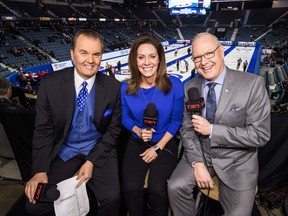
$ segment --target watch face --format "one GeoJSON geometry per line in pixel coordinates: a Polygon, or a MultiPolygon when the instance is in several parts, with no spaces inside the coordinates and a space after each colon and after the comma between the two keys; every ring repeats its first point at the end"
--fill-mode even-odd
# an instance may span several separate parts
{"type": "Polygon", "coordinates": [[[156,153],[159,154],[161,152],[161,148],[157,146],[158,147],[154,148],[156,153]]]}

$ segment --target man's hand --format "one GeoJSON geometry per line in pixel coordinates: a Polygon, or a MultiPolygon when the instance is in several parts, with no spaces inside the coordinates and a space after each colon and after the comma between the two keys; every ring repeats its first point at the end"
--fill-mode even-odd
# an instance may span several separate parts
{"type": "Polygon", "coordinates": [[[36,173],[26,184],[25,189],[25,193],[30,203],[36,204],[35,203],[37,202],[34,199],[34,195],[36,191],[39,182],[40,183],[48,183],[48,178],[46,172],[42,172],[40,173],[36,173]]]}
{"type": "Polygon", "coordinates": [[[202,162],[198,162],[194,164],[194,173],[195,179],[199,188],[213,188],[214,184],[214,183],[207,168],[206,167],[202,162]]]}
{"type": "Polygon", "coordinates": [[[211,125],[208,121],[208,120],[198,115],[194,115],[196,114],[192,115],[192,124],[194,128],[194,130],[202,135],[210,135],[211,129],[211,125]]]}
{"type": "Polygon", "coordinates": [[[76,186],[76,188],[80,186],[83,182],[87,182],[92,176],[93,169],[94,167],[93,163],[87,160],[81,167],[78,173],[78,175],[76,179],[77,180],[81,179],[80,180],[76,186]]]}

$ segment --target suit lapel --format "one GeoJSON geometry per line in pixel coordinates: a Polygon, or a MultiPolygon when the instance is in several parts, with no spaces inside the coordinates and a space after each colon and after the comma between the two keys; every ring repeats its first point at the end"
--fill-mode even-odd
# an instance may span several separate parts
{"type": "Polygon", "coordinates": [[[65,109],[64,111],[63,109],[63,113],[65,113],[66,118],[66,122],[64,132],[65,137],[70,127],[73,116],[74,104],[75,91],[74,82],[74,68],[70,68],[67,70],[69,70],[63,78],[63,82],[61,84],[61,91],[63,102],[65,109]]]}
{"type": "Polygon", "coordinates": [[[203,88],[204,84],[204,79],[201,77],[198,78],[200,79],[196,79],[195,87],[199,90],[199,95],[203,97],[204,97],[204,86],[203,88]]]}
{"type": "MultiPolygon", "coordinates": [[[[204,84],[205,86],[204,82],[204,78],[201,76],[196,77],[198,78],[194,78],[195,82],[194,81],[194,85],[199,91],[200,98],[201,97],[205,98],[204,97],[204,91],[205,93],[204,88],[204,84]]],[[[204,118],[203,113],[205,112],[202,112],[202,115],[204,118]]]]}
{"type": "Polygon", "coordinates": [[[199,95],[203,97],[204,96],[203,89],[203,84],[204,80],[203,77],[199,76],[195,78],[194,78],[192,82],[188,82],[187,85],[186,90],[187,96],[188,98],[188,90],[192,87],[194,87],[198,89],[199,91],[199,95]]]}
{"type": "Polygon", "coordinates": [[[103,106],[105,99],[106,93],[106,89],[102,77],[103,79],[103,75],[100,73],[102,72],[97,72],[96,78],[95,81],[95,90],[94,107],[94,121],[96,124],[97,129],[100,123],[104,107],[103,106]],[[98,103],[101,102],[103,103],[98,103]]]}
{"type": "Polygon", "coordinates": [[[220,97],[218,106],[216,111],[215,120],[216,124],[220,120],[230,99],[233,94],[233,93],[235,86],[234,79],[232,75],[233,74],[229,72],[231,71],[226,67],[227,71],[225,76],[224,81],[222,88],[220,97]]]}

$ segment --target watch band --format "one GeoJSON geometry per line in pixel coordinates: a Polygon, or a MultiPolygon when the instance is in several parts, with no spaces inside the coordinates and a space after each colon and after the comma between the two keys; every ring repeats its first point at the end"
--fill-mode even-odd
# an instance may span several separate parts
{"type": "Polygon", "coordinates": [[[195,161],[191,163],[192,168],[194,168],[195,164],[200,161],[195,161]]]}
{"type": "Polygon", "coordinates": [[[160,154],[162,150],[161,149],[159,146],[155,145],[153,147],[155,151],[157,154],[158,156],[160,154]]]}

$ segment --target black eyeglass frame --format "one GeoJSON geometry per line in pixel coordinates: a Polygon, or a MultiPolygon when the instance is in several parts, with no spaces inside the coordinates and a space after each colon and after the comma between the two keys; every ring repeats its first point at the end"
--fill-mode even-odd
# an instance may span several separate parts
{"type": "Polygon", "coordinates": [[[202,57],[205,57],[205,59],[210,59],[214,57],[215,55],[215,53],[217,50],[221,45],[221,44],[217,46],[214,50],[215,51],[206,52],[205,54],[195,57],[195,59],[192,55],[192,59],[194,63],[198,63],[202,61],[202,57]]]}

